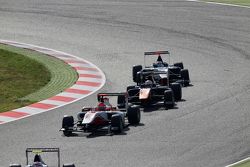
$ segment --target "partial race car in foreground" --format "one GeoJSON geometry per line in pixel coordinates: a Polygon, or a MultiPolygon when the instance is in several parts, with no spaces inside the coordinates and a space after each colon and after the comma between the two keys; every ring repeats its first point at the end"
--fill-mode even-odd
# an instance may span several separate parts
{"type": "MultiPolygon", "coordinates": [[[[59,148],[27,148],[26,151],[26,163],[25,167],[50,167],[55,166],[51,164],[46,164],[46,162],[41,158],[41,154],[44,153],[56,153],[57,155],[57,167],[60,167],[60,152],[59,148]],[[29,159],[29,153],[31,153],[35,154],[33,162],[30,162],[29,159]]],[[[63,166],[61,167],[75,167],[75,165],[73,164],[63,164],[63,166]]],[[[10,164],[9,167],[23,167],[19,164],[10,164]]],[[[52,160],[55,162],[56,162],[56,159],[52,160]]]]}
{"type": "Polygon", "coordinates": [[[175,104],[175,101],[177,101],[181,100],[182,96],[182,88],[180,83],[172,83],[170,84],[167,79],[168,76],[167,76],[166,72],[153,69],[149,69],[146,71],[143,70],[138,72],[136,76],[136,80],[137,84],[136,85],[128,86],[127,89],[128,98],[128,102],[134,104],[138,104],[144,107],[151,105],[159,105],[159,104],[163,105],[167,108],[173,108],[175,104]]]}
{"type": "Polygon", "coordinates": [[[97,95],[98,105],[95,107],[84,107],[81,112],[77,114],[77,121],[74,121],[74,117],[66,115],[63,117],[62,124],[62,128],[59,130],[62,131],[65,136],[70,136],[74,132],[89,132],[94,133],[100,131],[105,131],[109,133],[122,133],[125,126],[125,119],[127,118],[129,124],[139,124],[141,116],[139,106],[133,105],[128,105],[127,93],[100,93],[97,95]],[[117,101],[117,106],[111,105],[109,101],[109,97],[115,97],[117,101]]]}
{"type": "MultiPolygon", "coordinates": [[[[170,52],[168,51],[157,51],[153,52],[145,52],[144,55],[144,67],[141,65],[134,65],[132,71],[133,80],[134,82],[138,82],[137,79],[138,78],[137,75],[138,72],[142,71],[147,72],[145,71],[152,70],[161,72],[165,72],[167,74],[167,78],[166,78],[169,82],[170,83],[174,83],[176,82],[181,84],[184,86],[188,86],[190,83],[189,73],[188,69],[184,69],[184,66],[182,62],[171,64],[170,63],[170,52]],[[162,56],[166,57],[163,59],[167,59],[167,57],[169,57],[169,61],[168,63],[164,61],[163,62],[162,56]],[[158,56],[156,61],[155,61],[155,57],[153,57],[154,60],[152,60],[152,55],[153,56],[158,56]]],[[[158,82],[158,80],[155,81],[158,82]]]]}

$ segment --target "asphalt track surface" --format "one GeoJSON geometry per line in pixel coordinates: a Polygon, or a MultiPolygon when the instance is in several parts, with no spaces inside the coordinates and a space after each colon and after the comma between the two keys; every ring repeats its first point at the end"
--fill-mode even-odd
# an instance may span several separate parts
{"type": "Polygon", "coordinates": [[[250,154],[250,64],[250,10],[246,8],[224,6],[195,2],[162,0],[158,1],[134,0],[125,1],[97,0],[82,1],[78,0],[50,0],[44,1],[40,0],[0,0],[0,38],[28,43],[63,51],[83,58],[95,64],[103,70],[107,78],[107,82],[101,91],[123,91],[127,85],[131,84],[131,68],[133,64],[139,64],[143,62],[143,51],[170,50],[173,61],[183,61],[185,67],[189,69],[193,85],[183,89],[183,101],[177,103],[176,109],[166,110],[150,110],[142,114],[142,123],[138,126],[129,126],[123,135],[105,136],[101,135],[90,137],[83,135],[72,137],[65,137],[58,131],[61,126],[61,120],[64,114],[75,115],[83,105],[96,104],[94,94],[78,102],[44,113],[0,126],[0,143],[1,147],[0,158],[0,165],[4,167],[13,162],[25,163],[25,157],[24,152],[27,147],[60,147],[62,162],[74,162],[78,167],[93,166],[127,167],[142,166],[146,167],[157,166],[163,166],[180,167],[184,166],[197,167],[204,166],[211,167],[224,166],[244,158],[250,154]]]}

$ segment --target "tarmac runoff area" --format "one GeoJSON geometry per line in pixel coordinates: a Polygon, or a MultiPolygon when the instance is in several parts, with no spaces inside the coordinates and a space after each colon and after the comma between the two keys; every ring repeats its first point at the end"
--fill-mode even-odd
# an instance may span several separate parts
{"type": "Polygon", "coordinates": [[[74,85],[60,93],[54,96],[36,103],[32,104],[28,106],[1,113],[0,114],[0,124],[2,124],[20,119],[44,112],[66,105],[74,102],[90,95],[100,89],[104,84],[106,79],[104,74],[98,67],[91,63],[85,60],[69,54],[51,49],[37,46],[28,44],[11,41],[4,40],[0,40],[0,43],[3,44],[14,46],[19,48],[28,49],[52,56],[59,59],[64,61],[64,62],[72,67],[78,74],[78,78],[74,85]]]}

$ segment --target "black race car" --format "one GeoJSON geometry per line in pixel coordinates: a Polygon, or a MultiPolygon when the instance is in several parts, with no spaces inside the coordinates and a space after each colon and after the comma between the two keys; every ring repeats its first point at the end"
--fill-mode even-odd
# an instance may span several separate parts
{"type": "Polygon", "coordinates": [[[154,52],[145,52],[144,55],[144,67],[141,65],[134,65],[132,71],[133,80],[134,82],[138,82],[137,79],[137,73],[141,71],[147,72],[145,71],[152,70],[161,72],[165,72],[167,74],[169,83],[174,83],[176,82],[182,84],[182,86],[188,86],[190,83],[189,73],[188,69],[184,69],[183,63],[181,62],[172,64],[171,66],[170,61],[170,52],[168,51],[158,51],[154,52]],[[169,55],[169,63],[163,61],[162,56],[164,56],[165,55],[169,55]],[[150,56],[157,56],[157,60],[155,61],[155,59],[150,61],[147,59],[153,58],[150,56]],[[154,61],[152,64],[149,64],[149,62],[152,63],[150,62],[154,61]]]}
{"type": "MultiPolygon", "coordinates": [[[[46,162],[42,159],[41,154],[44,153],[56,153],[56,156],[53,158],[57,158],[53,161],[58,164],[56,165],[59,167],[60,167],[60,152],[59,148],[27,148],[26,151],[26,163],[25,167],[51,167],[54,165],[50,164],[46,164],[46,162]],[[29,161],[29,157],[28,154],[31,153],[35,154],[32,162],[29,161]]],[[[75,167],[75,165],[73,164],[63,164],[63,166],[61,167],[75,167]]],[[[9,167],[21,167],[21,165],[19,164],[10,164],[9,167]]]]}

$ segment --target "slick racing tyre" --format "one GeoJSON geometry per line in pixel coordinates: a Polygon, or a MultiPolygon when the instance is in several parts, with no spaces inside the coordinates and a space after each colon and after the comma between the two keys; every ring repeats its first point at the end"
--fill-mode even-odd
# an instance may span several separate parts
{"type": "Polygon", "coordinates": [[[190,82],[189,73],[190,72],[186,69],[182,69],[181,72],[181,77],[183,80],[183,84],[184,86],[188,86],[190,82]]]}
{"type": "Polygon", "coordinates": [[[137,72],[141,71],[142,69],[142,65],[134,65],[132,71],[133,81],[136,82],[137,82],[137,72]]]}
{"type": "Polygon", "coordinates": [[[135,103],[140,102],[138,94],[139,94],[140,90],[139,88],[135,88],[133,89],[129,89],[128,92],[128,102],[131,103],[135,103]]]}
{"type": "Polygon", "coordinates": [[[169,109],[174,107],[175,101],[174,103],[175,99],[174,101],[174,95],[172,90],[170,88],[168,91],[167,89],[164,93],[164,106],[169,109]]]}
{"type": "Polygon", "coordinates": [[[174,66],[179,67],[181,69],[185,68],[184,67],[182,62],[177,62],[179,63],[174,63],[174,66]]]}
{"type": "Polygon", "coordinates": [[[19,164],[10,164],[9,167],[21,167],[21,165],[19,164]]]}
{"type": "Polygon", "coordinates": [[[69,131],[69,128],[72,128],[74,125],[74,120],[73,116],[71,116],[65,115],[63,118],[62,124],[62,128],[66,129],[63,131],[63,134],[66,136],[70,136],[72,133],[72,131],[69,131]]]}
{"type": "Polygon", "coordinates": [[[171,88],[174,94],[174,97],[175,101],[180,101],[182,98],[182,88],[180,83],[172,83],[171,85],[170,83],[170,88],[171,88]]]}
{"type": "Polygon", "coordinates": [[[181,69],[179,67],[175,66],[170,66],[169,68],[168,66],[169,77],[169,81],[170,83],[174,82],[180,78],[180,73],[181,69]]]}
{"type": "Polygon", "coordinates": [[[73,164],[63,164],[63,167],[75,167],[75,165],[73,164]]]}
{"type": "Polygon", "coordinates": [[[125,92],[124,95],[119,95],[117,98],[117,107],[120,108],[125,108],[126,102],[125,92]]]}
{"type": "Polygon", "coordinates": [[[112,114],[111,121],[111,130],[114,132],[121,133],[123,130],[123,124],[124,126],[122,116],[118,114],[114,114],[113,116],[112,114]],[[113,129],[115,130],[112,130],[113,129]]]}
{"type": "Polygon", "coordinates": [[[129,106],[127,111],[127,115],[129,124],[138,124],[140,123],[141,115],[139,106],[133,105],[134,106],[129,106]]]}

